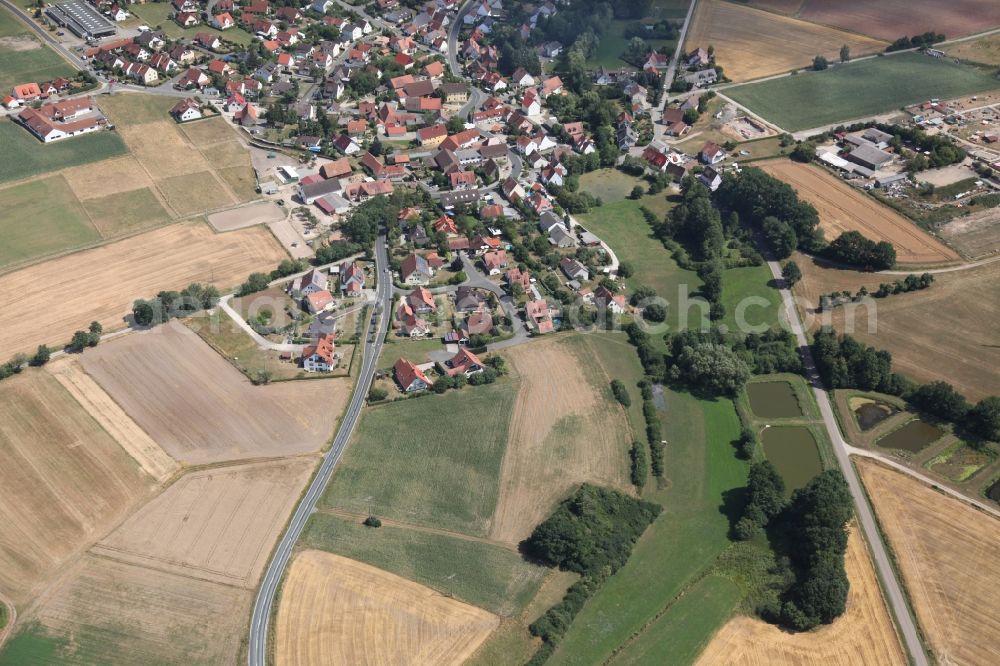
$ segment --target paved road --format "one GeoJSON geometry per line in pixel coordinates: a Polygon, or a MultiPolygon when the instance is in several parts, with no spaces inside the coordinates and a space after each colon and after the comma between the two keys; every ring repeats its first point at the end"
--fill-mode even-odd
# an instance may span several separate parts
{"type": "MultiPolygon", "coordinates": [[[[463,77],[461,67],[457,59],[457,47],[458,37],[462,27],[464,17],[475,3],[474,0],[466,0],[459,9],[450,27],[448,38],[448,46],[447,61],[452,74],[457,77],[463,77]]],[[[469,99],[459,110],[458,115],[467,118],[489,95],[470,83],[469,99]]]]}
{"type": "Polygon", "coordinates": [[[276,549],[261,582],[252,612],[248,651],[248,666],[266,666],[268,629],[277,591],[293,552],[294,547],[326,487],[346,447],[360,416],[385,338],[391,309],[392,289],[391,279],[385,270],[389,267],[384,235],[376,241],[376,269],[378,273],[377,302],[381,304],[381,311],[376,313],[373,321],[374,341],[366,345],[359,375],[350,403],[331,446],[325,455],[318,471],[292,517],[287,529],[276,549]]]}
{"type": "MultiPolygon", "coordinates": [[[[829,397],[818,374],[791,292],[787,287],[782,287],[781,293],[787,318],[799,346],[807,374],[833,447],[837,462],[847,481],[854,499],[857,517],[870,549],[889,604],[895,616],[906,649],[914,666],[928,666],[928,660],[921,644],[916,625],[899,582],[896,577],[872,511],[859,478],[850,460],[851,447],[842,438],[829,397]]],[[[769,260],[768,265],[774,279],[783,284],[780,263],[769,260]]]]}
{"type": "Polygon", "coordinates": [[[517,307],[512,298],[497,285],[489,281],[487,277],[481,272],[470,257],[463,253],[461,256],[463,264],[463,269],[468,278],[462,285],[486,290],[496,295],[505,313],[511,322],[514,333],[513,337],[499,342],[493,343],[488,346],[490,350],[497,350],[517,345],[531,340],[526,324],[518,314],[517,307]]]}
{"type": "Polygon", "coordinates": [[[674,55],[668,66],[664,76],[663,85],[664,91],[668,90],[673,81],[676,70],[683,52],[683,48],[687,33],[697,2],[697,0],[691,0],[684,22],[679,33],[677,44],[674,55]]]}

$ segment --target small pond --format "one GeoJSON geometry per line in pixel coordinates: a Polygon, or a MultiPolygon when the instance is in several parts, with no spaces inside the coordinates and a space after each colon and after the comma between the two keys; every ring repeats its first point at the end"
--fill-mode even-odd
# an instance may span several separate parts
{"type": "Polygon", "coordinates": [[[1000,503],[1000,479],[997,479],[986,491],[986,495],[992,500],[996,502],[1000,503]]]}
{"type": "Polygon", "coordinates": [[[751,409],[756,416],[762,418],[785,418],[798,417],[803,415],[798,399],[790,383],[783,381],[774,381],[772,382],[752,383],[747,385],[748,396],[751,409]]]}
{"type": "Polygon", "coordinates": [[[899,411],[894,407],[886,403],[880,402],[865,398],[852,398],[850,401],[850,406],[862,431],[868,431],[899,411]]]}
{"type": "Polygon", "coordinates": [[[772,427],[764,429],[761,436],[764,451],[767,458],[775,467],[785,482],[787,495],[806,484],[823,470],[815,438],[807,427],[793,427],[772,427]]]}
{"type": "Polygon", "coordinates": [[[876,445],[883,448],[899,449],[914,453],[918,452],[944,435],[944,430],[919,419],[915,419],[876,441],[876,445]]]}

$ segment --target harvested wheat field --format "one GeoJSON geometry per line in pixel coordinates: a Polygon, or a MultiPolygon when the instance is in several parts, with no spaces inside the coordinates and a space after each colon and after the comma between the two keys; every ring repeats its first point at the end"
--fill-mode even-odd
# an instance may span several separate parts
{"type": "Polygon", "coordinates": [[[490,538],[509,543],[517,543],[528,536],[533,528],[547,516],[555,504],[573,487],[585,481],[622,488],[628,487],[629,427],[623,410],[610,396],[608,385],[610,380],[595,362],[585,336],[552,338],[535,344],[518,346],[506,353],[520,380],[502,468],[498,503],[490,531],[490,538]]]}
{"type": "Polygon", "coordinates": [[[157,183],[158,188],[169,204],[181,215],[185,216],[205,211],[219,209],[235,205],[238,201],[230,194],[228,186],[219,181],[210,170],[161,179],[157,183]]]}
{"type": "Polygon", "coordinates": [[[103,344],[81,356],[82,366],[166,452],[182,463],[193,465],[258,457],[295,455],[319,450],[327,442],[349,396],[350,382],[348,378],[279,383],[256,387],[190,329],[175,320],[146,332],[130,335],[103,344]]]}
{"type": "MultiPolygon", "coordinates": [[[[231,125],[221,115],[211,118],[182,124],[178,126],[183,134],[195,145],[201,147],[210,144],[235,140],[238,135],[231,125]]],[[[244,154],[248,157],[248,153],[244,149],[244,154]]]]}
{"type": "MultiPolygon", "coordinates": [[[[870,300],[856,306],[836,308],[820,317],[808,312],[807,324],[814,328],[827,324],[869,345],[892,352],[894,369],[920,382],[940,380],[948,382],[973,402],[987,396],[1000,394],[1000,334],[995,323],[1000,320],[1000,290],[989,287],[1000,282],[1000,261],[970,269],[937,274],[931,287],[925,290],[870,300]]],[[[799,254],[803,279],[793,287],[795,295],[807,304],[815,305],[819,294],[845,290],[855,293],[863,284],[872,292],[882,282],[891,282],[904,276],[871,274],[820,267],[799,254]]]]}
{"type": "Polygon", "coordinates": [[[39,344],[65,344],[76,329],[85,328],[90,321],[99,320],[107,330],[121,329],[135,299],[152,297],[161,290],[180,289],[195,281],[210,282],[225,289],[239,283],[252,271],[268,271],[287,256],[267,229],[249,229],[218,235],[201,222],[169,226],[97,248],[76,253],[0,276],[0,311],[6,315],[5,325],[0,330],[0,356],[5,357],[16,352],[31,351],[39,344]],[[71,289],[66,283],[71,278],[71,289]]]}
{"type": "Polygon", "coordinates": [[[995,592],[996,581],[1000,578],[1000,564],[995,556],[1000,548],[1000,521],[956,499],[942,495],[917,480],[868,460],[856,459],[856,463],[882,528],[892,548],[920,625],[939,663],[960,666],[975,666],[1000,663],[1000,601],[995,592]]]}
{"type": "Polygon", "coordinates": [[[889,614],[866,545],[856,529],[852,527],[845,559],[845,566],[850,585],[846,612],[833,623],[808,633],[789,633],[758,619],[744,616],[733,618],[715,635],[697,662],[697,666],[810,666],[817,663],[826,666],[853,666],[861,664],[884,666],[896,665],[905,666],[908,662],[901,648],[892,619],[889,614]]]}
{"type": "Polygon", "coordinates": [[[764,77],[810,66],[815,55],[823,55],[833,62],[837,59],[842,45],[847,44],[854,56],[873,53],[885,49],[885,42],[855,34],[720,0],[701,0],[696,9],[685,44],[686,52],[698,47],[714,46],[716,62],[723,67],[727,77],[738,82],[764,77]]]}
{"type": "Polygon", "coordinates": [[[897,251],[897,263],[922,265],[959,260],[958,254],[902,216],[815,166],[783,160],[765,162],[759,165],[763,170],[791,185],[800,196],[816,208],[820,216],[820,228],[829,241],[846,231],[858,231],[872,240],[890,242],[897,251]]]}
{"type": "Polygon", "coordinates": [[[152,186],[152,181],[134,157],[127,156],[67,169],[62,172],[74,193],[81,201],[93,199],[152,186]]]}
{"type": "Polygon", "coordinates": [[[64,356],[46,365],[46,369],[89,414],[92,418],[126,450],[146,474],[160,482],[164,481],[180,469],[179,465],[133,421],[90,376],[85,373],[74,356],[64,356]]]}
{"type": "Polygon", "coordinates": [[[94,554],[165,571],[249,589],[254,589],[273,546],[293,509],[316,461],[311,458],[296,458],[276,462],[216,468],[188,473],[135,513],[117,529],[91,549],[94,554]]]}
{"type": "Polygon", "coordinates": [[[153,179],[159,179],[183,175],[208,169],[209,165],[201,153],[191,146],[178,131],[175,122],[168,120],[164,120],[119,129],[131,152],[153,179]]]}
{"type": "Polygon", "coordinates": [[[940,32],[950,39],[985,31],[1000,25],[1000,4],[993,0],[948,0],[947,4],[936,0],[819,0],[808,0],[797,16],[804,20],[837,27],[891,41],[903,36],[917,35],[929,31],[940,32]]]}
{"type": "Polygon", "coordinates": [[[46,595],[39,608],[24,617],[25,627],[6,647],[14,653],[20,640],[29,643],[21,654],[30,653],[35,664],[143,666],[154,664],[182,666],[232,664],[238,662],[241,639],[246,635],[252,591],[136,566],[88,554],[67,571],[46,595]]]}
{"type": "Polygon", "coordinates": [[[499,619],[486,611],[444,596],[426,587],[382,570],[341,556],[307,549],[296,556],[285,579],[276,621],[276,663],[280,666],[315,666],[342,664],[460,664],[473,654],[499,624],[499,619]]]}
{"type": "Polygon", "coordinates": [[[0,595],[20,604],[57,566],[104,535],[153,489],[155,483],[50,374],[41,370],[27,370],[0,383],[0,503],[0,595]]]}

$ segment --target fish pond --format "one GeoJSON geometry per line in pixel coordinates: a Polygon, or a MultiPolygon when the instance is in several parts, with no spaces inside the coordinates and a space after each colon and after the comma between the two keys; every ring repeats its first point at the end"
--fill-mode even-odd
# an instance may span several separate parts
{"type": "Polygon", "coordinates": [[[943,436],[946,432],[938,427],[919,419],[914,419],[898,429],[877,440],[876,445],[883,448],[897,449],[915,453],[920,451],[943,436]]]}
{"type": "Polygon", "coordinates": [[[762,418],[791,418],[803,416],[803,412],[798,399],[790,383],[785,381],[773,381],[747,384],[747,390],[750,406],[755,416],[762,418]]]}
{"type": "Polygon", "coordinates": [[[868,431],[898,412],[896,408],[886,403],[877,401],[868,398],[854,397],[850,399],[850,407],[855,416],[859,426],[862,431],[868,431]]]}
{"type": "Polygon", "coordinates": [[[761,439],[766,457],[775,467],[785,482],[787,494],[806,485],[810,480],[822,471],[822,465],[816,441],[812,433],[808,428],[799,426],[771,427],[762,430],[761,439]]]}

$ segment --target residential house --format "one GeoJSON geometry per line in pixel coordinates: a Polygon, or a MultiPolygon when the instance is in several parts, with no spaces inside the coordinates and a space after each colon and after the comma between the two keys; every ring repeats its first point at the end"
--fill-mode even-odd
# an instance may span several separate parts
{"type": "Polygon", "coordinates": [[[307,310],[313,315],[326,310],[334,304],[334,299],[332,294],[327,290],[322,290],[308,293],[303,298],[303,302],[307,310]]]}
{"type": "Polygon", "coordinates": [[[546,301],[540,299],[530,301],[525,304],[525,313],[528,326],[538,334],[545,334],[554,331],[554,324],[549,307],[546,301]]]}
{"type": "Polygon", "coordinates": [[[307,372],[330,372],[336,367],[337,363],[335,352],[334,334],[330,333],[319,337],[316,343],[305,347],[302,353],[302,357],[303,369],[307,372]]]}
{"type": "Polygon", "coordinates": [[[393,366],[395,379],[404,393],[410,393],[418,391],[425,390],[431,386],[431,382],[420,368],[404,358],[399,358],[393,366]]]}
{"type": "Polygon", "coordinates": [[[482,260],[487,273],[492,276],[501,274],[508,264],[508,258],[505,250],[498,250],[494,251],[489,251],[483,254],[482,260]]]}
{"type": "Polygon", "coordinates": [[[309,271],[292,282],[292,289],[306,295],[328,290],[328,276],[319,270],[314,268],[309,271]]]}
{"type": "Polygon", "coordinates": [[[717,164],[726,158],[726,154],[722,147],[712,142],[706,142],[699,153],[699,158],[703,163],[711,165],[717,164]]]}
{"type": "Polygon", "coordinates": [[[187,98],[177,103],[170,111],[170,115],[178,122],[186,122],[202,118],[199,102],[191,98],[187,98]]]}
{"type": "Polygon", "coordinates": [[[701,182],[713,192],[714,192],[721,186],[722,180],[720,173],[714,168],[708,165],[698,176],[698,180],[701,182]]]}
{"type": "Polygon", "coordinates": [[[627,308],[627,302],[624,294],[616,294],[602,285],[596,288],[593,293],[593,301],[596,306],[601,308],[605,308],[609,311],[616,314],[621,314],[625,312],[627,308]]]}
{"type": "Polygon", "coordinates": [[[412,253],[401,262],[400,269],[401,280],[408,285],[426,285],[433,277],[434,271],[428,263],[425,257],[412,253]]]}
{"type": "Polygon", "coordinates": [[[357,154],[362,150],[359,144],[356,143],[351,137],[346,134],[341,134],[336,137],[332,143],[339,151],[348,156],[357,154]]]}
{"type": "Polygon", "coordinates": [[[365,278],[364,271],[358,263],[353,261],[345,261],[340,266],[339,271],[340,289],[346,296],[353,297],[359,296],[365,287],[365,278]]]}
{"type": "Polygon", "coordinates": [[[211,26],[221,31],[227,30],[236,26],[235,20],[227,11],[220,14],[212,16],[209,22],[211,26]]]}
{"type": "Polygon", "coordinates": [[[415,313],[422,313],[435,312],[437,308],[433,294],[423,286],[418,286],[406,296],[406,302],[415,313]]]}
{"type": "Polygon", "coordinates": [[[510,288],[517,284],[524,292],[527,292],[531,285],[531,281],[530,274],[527,270],[523,271],[518,267],[510,268],[504,275],[504,279],[510,288]]]}
{"type": "Polygon", "coordinates": [[[462,374],[469,376],[483,371],[486,367],[479,357],[470,351],[465,347],[459,347],[458,351],[454,356],[443,363],[439,363],[439,367],[443,373],[450,377],[452,377],[462,374]]]}
{"type": "Polygon", "coordinates": [[[456,289],[455,296],[455,310],[459,312],[471,312],[479,310],[485,306],[486,298],[481,290],[466,286],[460,286],[456,289]]]}
{"type": "Polygon", "coordinates": [[[575,259],[565,257],[559,263],[560,269],[570,280],[585,281],[589,280],[589,270],[581,263],[575,259]]]}

